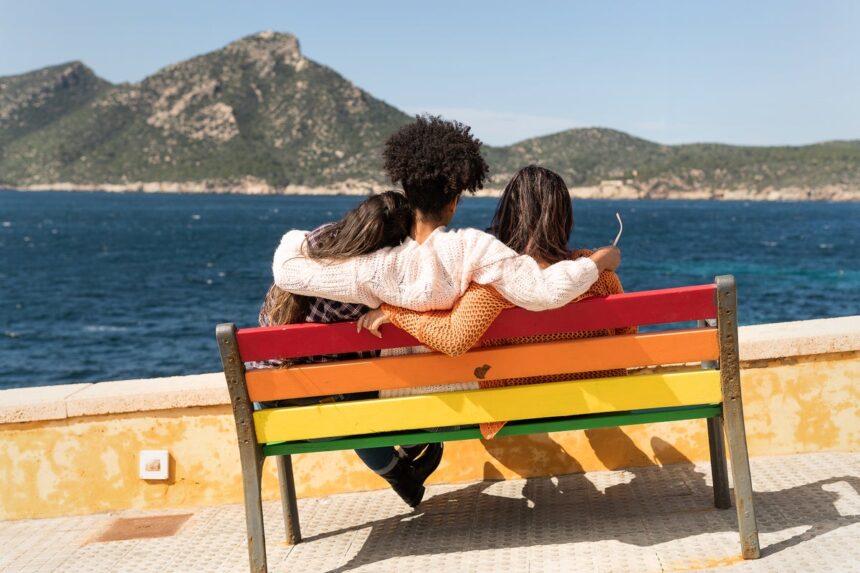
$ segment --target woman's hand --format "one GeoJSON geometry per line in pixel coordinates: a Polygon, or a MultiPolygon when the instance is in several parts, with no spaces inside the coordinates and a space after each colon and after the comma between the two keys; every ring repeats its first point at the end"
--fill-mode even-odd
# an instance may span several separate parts
{"type": "Polygon", "coordinates": [[[615,271],[621,263],[621,252],[619,248],[614,246],[606,246],[608,247],[603,247],[594,252],[590,257],[595,263],[601,272],[605,270],[615,271]]]}
{"type": "Polygon", "coordinates": [[[387,323],[390,323],[390,321],[382,309],[374,309],[363,315],[356,321],[357,327],[357,332],[361,332],[363,328],[370,332],[373,335],[382,339],[382,335],[379,331],[380,326],[387,323]]]}

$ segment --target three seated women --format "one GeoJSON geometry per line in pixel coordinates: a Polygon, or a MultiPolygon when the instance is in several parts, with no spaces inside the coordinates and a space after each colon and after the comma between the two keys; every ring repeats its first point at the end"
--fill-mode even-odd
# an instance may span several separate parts
{"type": "MultiPolygon", "coordinates": [[[[488,234],[474,229],[447,230],[463,192],[482,188],[489,169],[480,152],[481,143],[461,124],[423,115],[399,130],[387,140],[383,154],[387,174],[405,193],[391,191],[369,198],[339,221],[310,232],[288,231],[275,253],[273,265],[274,283],[261,312],[261,324],[356,321],[379,336],[379,325],[388,320],[408,332],[428,347],[454,356],[471,348],[503,309],[518,306],[535,311],[556,308],[584,297],[622,292],[615,270],[620,263],[620,250],[610,246],[593,251],[568,249],[573,223],[571,199],[561,176],[543,167],[529,166],[516,173],[501,197],[488,234]]],[[[368,467],[384,478],[409,506],[417,506],[424,495],[424,480],[439,466],[443,451],[442,444],[427,444],[405,448],[371,448],[356,451],[368,467]]],[[[485,382],[480,385],[503,385],[543,382],[584,376],[564,373],[550,378],[485,382]]],[[[558,334],[552,340],[616,334],[620,332],[601,331],[558,334]]],[[[502,426],[498,423],[482,425],[482,433],[491,438],[502,426]]],[[[306,358],[312,362],[359,357],[338,355],[306,358]]],[[[538,340],[493,341],[494,345],[538,340]]],[[[585,376],[605,376],[624,372],[601,372],[585,376]]]]}

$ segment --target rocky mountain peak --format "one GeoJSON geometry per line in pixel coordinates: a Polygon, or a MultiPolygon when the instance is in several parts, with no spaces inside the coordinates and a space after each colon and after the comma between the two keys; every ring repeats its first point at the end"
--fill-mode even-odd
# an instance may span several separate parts
{"type": "Polygon", "coordinates": [[[224,49],[224,53],[241,55],[259,64],[264,68],[270,68],[276,61],[299,68],[303,67],[306,61],[301,52],[298,38],[288,33],[269,31],[263,31],[256,34],[248,36],[227,45],[224,49]]]}
{"type": "Polygon", "coordinates": [[[59,73],[56,79],[56,87],[61,88],[71,87],[83,82],[89,81],[98,78],[93,70],[78,60],[66,63],[60,67],[59,73]]]}
{"type": "Polygon", "coordinates": [[[18,126],[40,124],[41,120],[33,115],[41,115],[44,121],[51,116],[51,102],[59,102],[59,106],[77,105],[88,100],[103,88],[110,84],[100,78],[88,67],[79,61],[71,61],[18,75],[0,78],[0,123],[11,122],[18,126]]]}
{"type": "Polygon", "coordinates": [[[0,96],[9,95],[14,91],[34,92],[72,87],[82,82],[93,80],[102,82],[91,69],[79,61],[72,61],[17,75],[0,78],[0,96]]]}

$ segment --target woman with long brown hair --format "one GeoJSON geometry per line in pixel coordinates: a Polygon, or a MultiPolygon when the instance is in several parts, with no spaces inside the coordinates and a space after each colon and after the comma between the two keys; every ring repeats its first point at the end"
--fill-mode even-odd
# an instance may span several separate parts
{"type": "MultiPolygon", "coordinates": [[[[410,233],[413,216],[404,196],[397,191],[389,191],[370,197],[349,212],[339,221],[324,225],[309,234],[306,241],[305,252],[310,259],[338,261],[373,252],[382,248],[399,245],[410,233]]],[[[266,326],[317,321],[306,319],[315,302],[327,299],[291,294],[273,284],[266,296],[259,317],[261,325],[266,326]]]]}
{"type": "MultiPolygon", "coordinates": [[[[530,165],[517,172],[504,190],[493,218],[490,231],[500,240],[519,254],[529,255],[543,268],[563,260],[590,256],[593,252],[585,249],[571,250],[567,247],[574,224],[572,204],[567,186],[558,174],[546,168],[530,165]]],[[[404,330],[432,349],[454,356],[464,353],[474,346],[501,311],[514,306],[491,287],[473,283],[451,310],[418,312],[385,304],[359,319],[359,327],[367,328],[377,335],[380,324],[390,322],[404,330]]],[[[623,370],[584,373],[571,373],[512,380],[479,381],[471,383],[476,387],[494,387],[585,378],[591,378],[625,374],[623,370]]],[[[611,335],[635,332],[635,328],[609,329],[491,341],[484,344],[496,346],[611,335]]],[[[624,292],[620,281],[614,271],[604,270],[588,291],[577,299],[624,292]]],[[[503,427],[504,423],[481,424],[482,434],[489,440],[503,427]]]]}
{"type": "MultiPolygon", "coordinates": [[[[389,191],[368,198],[337,222],[322,226],[308,235],[305,250],[307,257],[318,260],[337,261],[398,245],[409,236],[413,221],[412,211],[401,193],[389,191]]],[[[413,507],[419,504],[424,494],[423,482],[438,467],[443,451],[443,444],[423,444],[404,447],[399,451],[392,447],[368,448],[355,451],[368,467],[385,479],[405,502],[413,507]]],[[[273,285],[268,292],[260,312],[259,321],[263,327],[304,322],[323,323],[355,321],[370,309],[360,304],[344,303],[324,298],[294,295],[273,285]]],[[[287,362],[277,361],[253,366],[276,367],[375,356],[376,352],[358,353],[307,357],[287,362]]],[[[318,403],[319,399],[306,399],[264,403],[265,407],[291,406],[318,403]]],[[[359,399],[377,396],[375,392],[370,395],[335,396],[335,400],[359,399]]]]}

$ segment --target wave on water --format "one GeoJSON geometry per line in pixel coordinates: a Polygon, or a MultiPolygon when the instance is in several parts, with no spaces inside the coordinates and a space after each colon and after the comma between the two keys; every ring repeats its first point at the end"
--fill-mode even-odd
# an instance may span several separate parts
{"type": "Polygon", "coordinates": [[[128,332],[129,328],[128,327],[111,325],[87,325],[83,327],[83,332],[94,333],[111,333],[128,332]]]}

